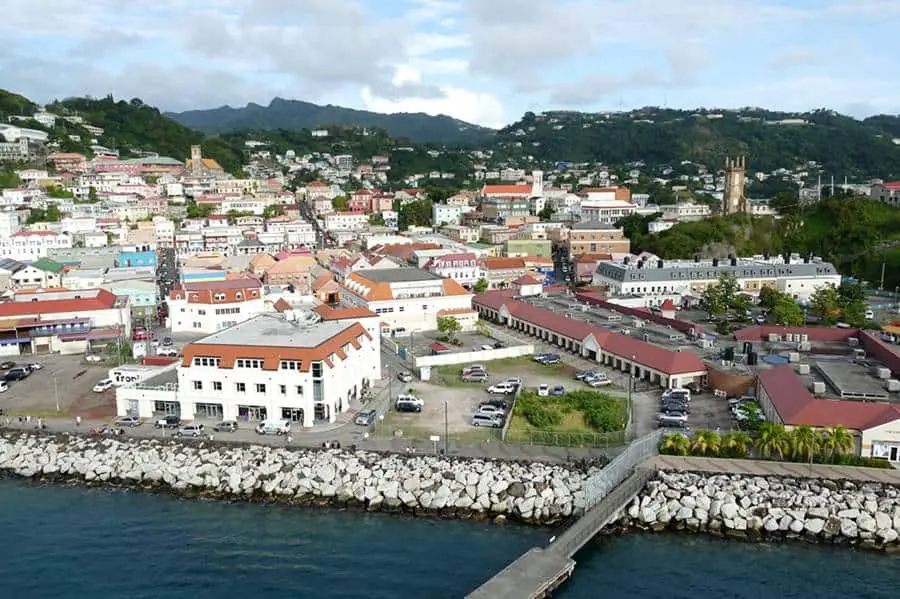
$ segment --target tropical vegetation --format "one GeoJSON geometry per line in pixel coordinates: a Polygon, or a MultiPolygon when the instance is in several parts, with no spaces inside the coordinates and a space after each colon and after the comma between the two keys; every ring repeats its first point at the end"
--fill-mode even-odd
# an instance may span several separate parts
{"type": "Polygon", "coordinates": [[[627,423],[627,403],[621,398],[590,390],[567,391],[563,396],[541,397],[531,391],[522,393],[516,401],[512,418],[521,417],[534,429],[548,431],[570,431],[574,430],[590,432],[605,433],[623,430],[627,423]]]}
{"type": "Polygon", "coordinates": [[[689,435],[682,433],[671,433],[662,440],[659,449],[661,454],[670,455],[730,458],[755,458],[782,461],[827,464],[855,465],[884,468],[891,468],[888,461],[855,456],[853,452],[856,441],[852,433],[843,426],[821,429],[805,426],[794,427],[789,430],[782,425],[763,421],[753,434],[743,431],[733,431],[722,434],[709,430],[698,430],[689,435]]]}

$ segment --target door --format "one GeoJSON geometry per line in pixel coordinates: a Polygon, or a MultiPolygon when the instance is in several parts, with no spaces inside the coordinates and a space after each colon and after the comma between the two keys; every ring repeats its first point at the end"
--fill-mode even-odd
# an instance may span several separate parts
{"type": "Polygon", "coordinates": [[[898,459],[898,447],[896,446],[891,446],[890,449],[890,453],[889,460],[893,462],[897,461],[898,459]]]}

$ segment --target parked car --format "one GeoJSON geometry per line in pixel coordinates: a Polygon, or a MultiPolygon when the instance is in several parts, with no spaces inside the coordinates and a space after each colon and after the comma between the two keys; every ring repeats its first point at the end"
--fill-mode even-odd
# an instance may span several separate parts
{"type": "Polygon", "coordinates": [[[478,371],[474,371],[469,373],[462,375],[462,380],[465,382],[483,382],[487,380],[488,376],[487,372],[478,371]]]}
{"type": "Polygon", "coordinates": [[[36,362],[32,362],[27,365],[27,366],[31,371],[40,370],[43,368],[41,364],[36,362]]]}
{"type": "Polygon", "coordinates": [[[522,384],[522,379],[518,377],[512,377],[505,379],[505,381],[503,382],[509,383],[513,385],[521,386],[522,384]]]}
{"type": "Polygon", "coordinates": [[[663,421],[676,420],[687,422],[688,418],[686,414],[682,413],[673,412],[668,414],[663,412],[659,414],[659,421],[663,421]]]}
{"type": "Polygon", "coordinates": [[[372,409],[368,409],[359,412],[356,417],[354,421],[355,425],[365,426],[369,426],[375,423],[377,415],[376,410],[372,409]]]}
{"type": "Polygon", "coordinates": [[[875,316],[874,311],[870,310],[866,310],[864,314],[864,317],[868,320],[874,320],[875,316]]]}
{"type": "Polygon", "coordinates": [[[475,364],[469,366],[462,369],[462,375],[470,374],[476,372],[480,372],[487,373],[485,366],[480,364],[475,364]]]}
{"type": "Polygon", "coordinates": [[[588,371],[581,371],[575,374],[575,379],[582,381],[588,378],[593,377],[598,374],[594,371],[586,370],[588,371]]]}
{"type": "Polygon", "coordinates": [[[400,372],[397,377],[401,382],[410,382],[414,379],[413,378],[411,374],[407,372],[400,372]]]}
{"type": "Polygon", "coordinates": [[[510,406],[506,400],[497,398],[493,398],[479,403],[478,406],[479,409],[485,406],[493,406],[502,409],[504,412],[508,410],[510,406]]]}
{"type": "Polygon", "coordinates": [[[176,436],[181,436],[198,437],[202,435],[204,426],[201,424],[187,424],[178,428],[176,432],[176,436]]]}
{"type": "Polygon", "coordinates": [[[169,357],[176,357],[180,354],[177,349],[170,347],[161,348],[156,351],[158,356],[169,357]]]}
{"type": "Polygon", "coordinates": [[[501,416],[505,414],[504,410],[496,406],[490,405],[483,405],[478,408],[476,413],[483,414],[501,415],[501,416]]]}
{"type": "Polygon", "coordinates": [[[12,361],[6,361],[0,362],[0,370],[8,370],[15,367],[16,363],[12,361]]]}
{"type": "Polygon", "coordinates": [[[587,383],[590,387],[595,388],[606,386],[611,384],[612,382],[605,374],[601,374],[588,380],[587,383]]]}
{"type": "Polygon", "coordinates": [[[177,428],[180,424],[180,416],[171,414],[157,420],[154,424],[154,428],[160,429],[173,428],[177,428]]]}
{"type": "Polygon", "coordinates": [[[217,432],[235,432],[239,427],[237,421],[231,420],[227,420],[216,423],[213,427],[213,430],[217,432]]]}
{"type": "Polygon", "coordinates": [[[163,338],[162,343],[163,346],[169,346],[173,345],[173,341],[172,338],[167,336],[163,338]]]}
{"type": "Polygon", "coordinates": [[[545,384],[540,384],[537,389],[537,395],[541,397],[548,397],[550,392],[549,385],[545,384]]]}
{"type": "Polygon", "coordinates": [[[686,420],[670,419],[666,419],[660,418],[657,423],[659,428],[665,428],[678,429],[687,435],[690,435],[692,430],[686,420]]]}
{"type": "Polygon", "coordinates": [[[6,371],[4,378],[7,381],[14,381],[21,380],[26,378],[31,374],[27,367],[17,366],[6,371]]]}
{"type": "Polygon", "coordinates": [[[550,395],[558,397],[565,395],[565,389],[563,385],[556,385],[550,390],[550,395]]]}
{"type": "Polygon", "coordinates": [[[122,416],[117,418],[112,422],[113,426],[124,427],[135,427],[139,426],[143,423],[140,418],[136,416],[122,416]]]}
{"type": "Polygon", "coordinates": [[[424,406],[424,402],[420,398],[410,395],[399,395],[395,402],[395,410],[398,412],[421,412],[424,406]]]}
{"type": "Polygon", "coordinates": [[[513,384],[508,382],[502,382],[491,386],[487,388],[487,393],[498,394],[508,394],[515,393],[517,387],[513,384]]]}
{"type": "Polygon", "coordinates": [[[503,416],[499,414],[491,414],[478,412],[473,415],[471,425],[477,427],[482,427],[501,428],[503,425],[503,416]]]}
{"type": "Polygon", "coordinates": [[[103,357],[99,355],[95,354],[85,354],[85,361],[89,362],[90,363],[96,363],[101,362],[103,361],[103,357]]]}
{"type": "Polygon", "coordinates": [[[0,393],[2,393],[8,391],[9,387],[5,380],[0,380],[0,393]]]}
{"type": "Polygon", "coordinates": [[[545,357],[550,354],[545,353],[541,353],[533,356],[533,360],[536,362],[542,362],[545,357]]]}
{"type": "Polygon", "coordinates": [[[110,389],[114,386],[112,379],[107,378],[101,380],[93,387],[93,391],[99,393],[105,392],[110,389]]]}
{"type": "Polygon", "coordinates": [[[558,364],[562,361],[558,354],[545,354],[538,362],[543,365],[549,365],[558,364]]]}
{"type": "Polygon", "coordinates": [[[493,348],[496,349],[504,348],[505,346],[504,342],[498,341],[493,344],[493,348]]]}

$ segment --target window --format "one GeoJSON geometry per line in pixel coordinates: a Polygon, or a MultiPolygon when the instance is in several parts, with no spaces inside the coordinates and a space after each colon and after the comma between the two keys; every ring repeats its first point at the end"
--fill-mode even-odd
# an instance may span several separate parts
{"type": "Polygon", "coordinates": [[[257,383],[256,386],[256,392],[258,393],[265,394],[266,392],[266,385],[261,383],[257,383]]]}
{"type": "Polygon", "coordinates": [[[296,391],[298,395],[302,396],[303,394],[303,387],[298,385],[296,388],[296,391]]]}
{"type": "Polygon", "coordinates": [[[428,310],[428,306],[427,305],[423,305],[422,308],[423,311],[427,311],[428,310]]]}
{"type": "Polygon", "coordinates": [[[224,293],[216,293],[214,296],[214,300],[217,301],[221,301],[225,300],[225,296],[226,297],[224,293]]]}
{"type": "Polygon", "coordinates": [[[193,322],[192,324],[193,328],[197,329],[202,328],[202,326],[200,322],[193,322]]]}
{"type": "Polygon", "coordinates": [[[263,367],[264,361],[259,359],[236,359],[236,367],[241,368],[248,368],[259,369],[263,367]]]}
{"type": "Polygon", "coordinates": [[[199,381],[195,380],[194,382],[193,380],[193,388],[196,392],[203,389],[203,385],[201,381],[199,381]]]}
{"type": "Polygon", "coordinates": [[[206,310],[204,309],[198,309],[198,315],[206,315],[206,310]]]}
{"type": "Polygon", "coordinates": [[[282,370],[300,370],[300,362],[291,360],[281,360],[278,367],[282,370]]]}
{"type": "Polygon", "coordinates": [[[287,386],[285,385],[280,385],[280,394],[285,395],[287,394],[287,386]]]}
{"type": "Polygon", "coordinates": [[[246,387],[245,383],[241,382],[239,382],[235,384],[236,390],[238,393],[246,393],[246,387]]]}
{"type": "Polygon", "coordinates": [[[214,381],[212,384],[213,391],[222,391],[222,383],[219,381],[214,381]]]}

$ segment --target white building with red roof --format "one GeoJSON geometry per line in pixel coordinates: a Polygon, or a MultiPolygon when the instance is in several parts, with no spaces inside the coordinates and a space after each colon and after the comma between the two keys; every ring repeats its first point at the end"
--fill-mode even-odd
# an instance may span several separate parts
{"type": "Polygon", "coordinates": [[[480,269],[476,254],[469,252],[442,255],[430,258],[422,269],[442,277],[452,279],[464,287],[469,288],[477,282],[480,276],[480,269]]]}
{"type": "Polygon", "coordinates": [[[263,287],[259,280],[251,277],[246,278],[203,282],[185,282],[173,289],[167,301],[169,308],[168,325],[173,333],[213,333],[252,318],[266,311],[263,287]]]}
{"type": "Polygon", "coordinates": [[[541,295],[543,286],[542,283],[531,275],[524,275],[514,280],[511,284],[514,290],[516,290],[518,296],[527,297],[541,295]]]}
{"type": "Polygon", "coordinates": [[[30,261],[46,257],[51,249],[70,249],[72,245],[72,238],[67,234],[54,231],[42,230],[21,230],[5,238],[0,238],[0,258],[7,258],[30,261]]]}
{"type": "Polygon", "coordinates": [[[888,182],[872,185],[870,192],[871,198],[888,204],[895,207],[900,207],[900,181],[888,182]]]}

